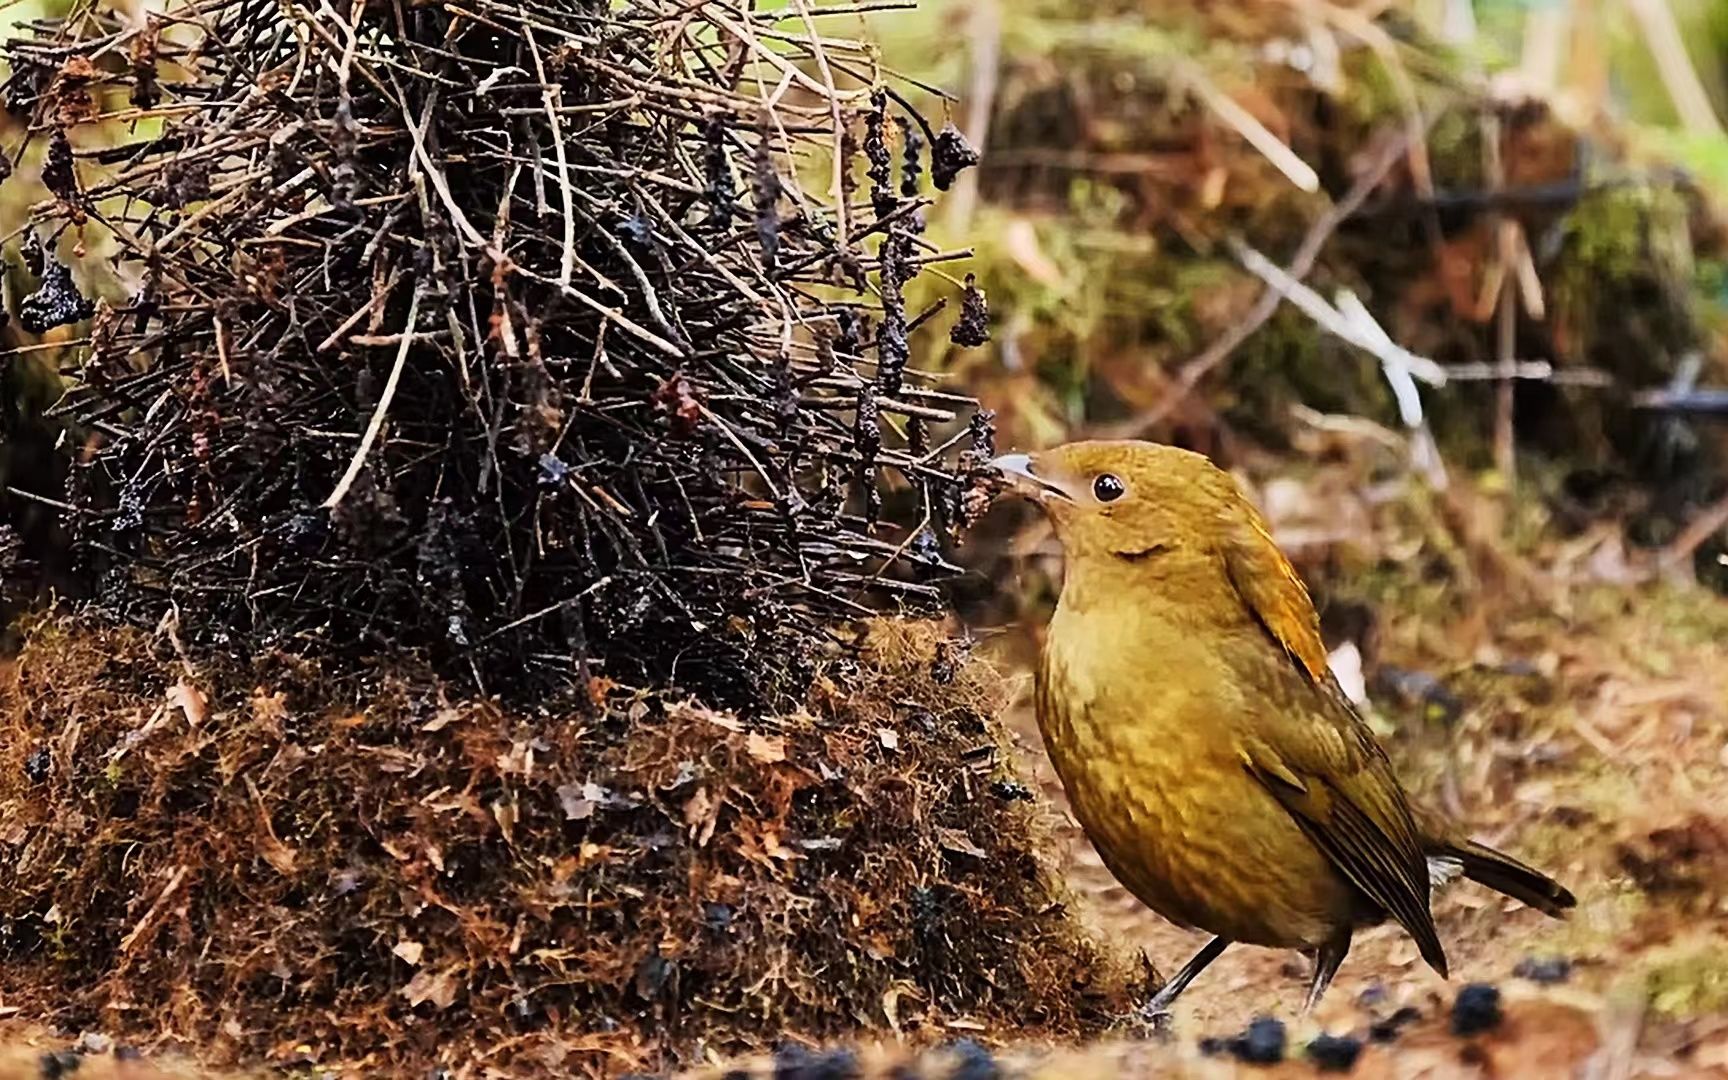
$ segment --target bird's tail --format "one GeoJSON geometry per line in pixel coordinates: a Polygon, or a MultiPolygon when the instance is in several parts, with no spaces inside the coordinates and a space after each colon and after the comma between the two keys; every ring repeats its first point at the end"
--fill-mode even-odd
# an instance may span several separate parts
{"type": "Polygon", "coordinates": [[[1463,875],[1471,880],[1495,890],[1554,917],[1563,917],[1566,910],[1576,907],[1576,899],[1570,891],[1543,873],[1507,855],[1481,844],[1468,840],[1447,844],[1444,850],[1435,854],[1455,859],[1462,864],[1463,875]]]}

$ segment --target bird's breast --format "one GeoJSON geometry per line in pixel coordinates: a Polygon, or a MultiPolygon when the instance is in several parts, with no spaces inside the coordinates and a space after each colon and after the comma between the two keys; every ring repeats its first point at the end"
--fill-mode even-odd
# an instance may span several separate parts
{"type": "Polygon", "coordinates": [[[1218,660],[1224,646],[1203,634],[1170,632],[1150,618],[1128,618],[1106,627],[1093,618],[1064,617],[1060,609],[1052,623],[1037,678],[1037,710],[1041,732],[1074,814],[1112,873],[1143,902],[1171,920],[1245,942],[1286,946],[1317,944],[1348,907],[1348,891],[1281,805],[1243,768],[1235,737],[1246,702],[1218,660]]]}

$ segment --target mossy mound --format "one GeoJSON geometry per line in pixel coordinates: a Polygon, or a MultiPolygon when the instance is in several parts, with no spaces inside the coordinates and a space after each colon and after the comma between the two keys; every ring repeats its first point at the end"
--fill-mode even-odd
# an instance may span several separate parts
{"type": "Polygon", "coordinates": [[[954,1020],[1062,1037],[1094,1029],[1120,1008],[1121,977],[1073,919],[1039,855],[1041,809],[1012,778],[1012,752],[995,722],[999,680],[928,624],[879,623],[852,654],[830,658],[799,711],[750,723],[692,702],[596,681],[589,709],[531,714],[449,699],[426,673],[388,667],[342,676],[277,653],[247,664],[187,663],[173,637],[47,621],[35,627],[4,685],[0,769],[0,997],[34,1021],[159,1043],[183,1041],[219,1058],[403,1068],[659,1069],[788,1037],[822,1039],[874,1028],[933,1038],[954,1020]]]}

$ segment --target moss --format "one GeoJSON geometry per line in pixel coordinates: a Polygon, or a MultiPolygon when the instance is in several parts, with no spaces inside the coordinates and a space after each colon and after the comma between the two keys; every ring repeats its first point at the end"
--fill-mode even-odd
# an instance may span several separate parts
{"type": "Polygon", "coordinates": [[[1711,941],[1704,943],[1692,942],[1674,946],[1671,950],[1646,958],[1643,979],[1650,1006],[1656,1012],[1668,1018],[1685,1019],[1721,1014],[1728,1009],[1728,943],[1711,941]]]}

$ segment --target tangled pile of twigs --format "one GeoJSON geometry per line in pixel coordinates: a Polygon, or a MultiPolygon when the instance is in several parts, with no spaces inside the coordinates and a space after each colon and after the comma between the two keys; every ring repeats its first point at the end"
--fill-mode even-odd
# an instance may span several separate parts
{"type": "MultiPolygon", "coordinates": [[[[921,238],[925,178],[942,188],[976,156],[951,127],[937,132],[890,89],[863,44],[823,37],[818,23],[839,12],[799,0],[777,15],[729,2],[499,0],[447,3],[184,0],[142,20],[89,0],[9,45],[8,102],[49,145],[42,176],[55,197],[32,226],[45,245],[43,295],[26,302],[32,331],[91,317],[49,242],[67,230],[112,229],[137,294],[99,303],[60,413],[90,436],[67,496],[79,549],[91,558],[103,605],[152,622],[175,611],[182,634],[255,647],[421,648],[489,692],[667,677],[722,704],[769,700],[797,679],[834,620],[896,602],[936,602],[945,544],[982,499],[980,464],[992,441],[988,417],[909,366],[909,335],[941,308],[908,313],[902,291],[908,278],[952,257],[921,238]],[[74,150],[66,129],[92,124],[127,131],[117,146],[74,150]]],[[[969,289],[950,337],[964,345],[985,336],[981,294],[969,289]]]]}

